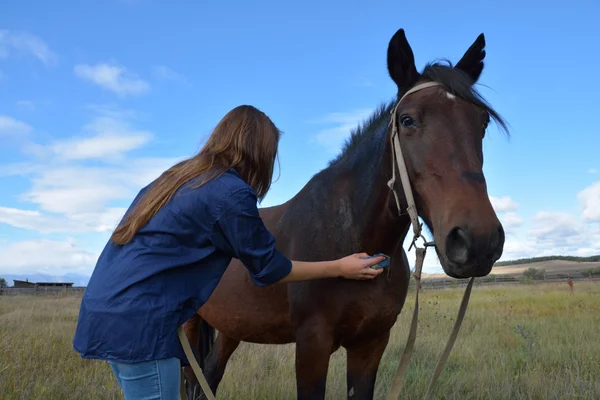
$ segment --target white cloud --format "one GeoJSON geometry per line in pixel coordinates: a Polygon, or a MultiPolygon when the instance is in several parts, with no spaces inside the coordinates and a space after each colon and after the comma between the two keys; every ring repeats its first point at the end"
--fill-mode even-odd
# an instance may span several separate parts
{"type": "Polygon", "coordinates": [[[0,247],[0,273],[7,274],[16,274],[45,273],[53,275],[63,275],[67,273],[80,273],[89,274],[93,268],[98,257],[98,254],[94,254],[81,248],[71,239],[64,241],[57,241],[42,239],[31,240],[13,243],[0,247]]]}
{"type": "Polygon", "coordinates": [[[153,136],[150,132],[137,128],[130,120],[134,113],[114,107],[88,107],[95,113],[93,119],[81,130],[85,136],[58,141],[45,145],[30,142],[26,149],[34,157],[33,161],[1,166],[0,175],[19,176],[31,183],[28,189],[14,196],[25,202],[35,205],[35,210],[0,207],[0,222],[22,229],[36,230],[41,233],[64,233],[107,232],[113,230],[125,210],[121,207],[127,207],[139,190],[161,174],[166,169],[178,162],[181,158],[139,158],[127,156],[130,151],[146,145],[153,136]]]}
{"type": "Polygon", "coordinates": [[[526,232],[521,232],[518,238],[514,235],[507,239],[502,260],[508,260],[529,257],[559,255],[575,255],[586,256],[600,254],[600,230],[581,223],[573,214],[562,212],[552,212],[540,211],[531,219],[532,227],[526,232]]]}
{"type": "Polygon", "coordinates": [[[163,80],[169,80],[184,83],[188,80],[182,75],[163,65],[158,65],[153,68],[153,72],[156,77],[163,80]]]}
{"type": "Polygon", "coordinates": [[[106,208],[102,212],[96,213],[70,214],[65,217],[45,214],[37,210],[26,210],[4,207],[0,207],[0,223],[4,223],[12,226],[18,228],[36,231],[43,234],[58,233],[65,233],[74,234],[94,232],[100,233],[111,232],[116,226],[124,214],[126,210],[125,208],[106,208]]]}
{"type": "Polygon", "coordinates": [[[490,196],[490,200],[492,205],[496,212],[503,212],[514,211],[518,209],[518,204],[508,196],[500,197],[490,196]]]}
{"type": "Polygon", "coordinates": [[[313,122],[333,125],[334,126],[322,130],[317,133],[314,138],[316,142],[334,152],[338,151],[346,138],[350,135],[350,132],[371,115],[373,111],[372,109],[359,109],[351,112],[339,112],[328,114],[323,118],[313,122]]]}
{"type": "Polygon", "coordinates": [[[583,208],[582,218],[586,221],[593,222],[600,222],[600,181],[597,181],[580,192],[578,195],[579,200],[582,204],[583,208]]]}
{"type": "Polygon", "coordinates": [[[89,81],[97,85],[113,92],[120,96],[135,95],[141,95],[147,93],[150,89],[150,85],[135,74],[129,71],[124,67],[113,62],[109,63],[100,63],[95,65],[81,64],[74,66],[74,73],[80,78],[89,81]]]}
{"type": "Polygon", "coordinates": [[[36,205],[36,211],[30,211],[4,207],[0,208],[0,221],[18,228],[33,230],[43,233],[60,232],[67,233],[104,232],[112,231],[124,213],[125,209],[142,187],[148,184],[165,170],[181,159],[178,158],[133,158],[114,164],[101,166],[38,164],[19,164],[3,168],[4,175],[19,175],[32,181],[31,188],[19,196],[21,200],[36,205]]]}
{"type": "Polygon", "coordinates": [[[34,181],[33,188],[21,197],[27,201],[39,205],[40,209],[46,211],[66,214],[91,212],[95,213],[101,212],[106,204],[113,200],[127,198],[130,194],[125,185],[117,181],[110,181],[103,177],[105,171],[73,167],[62,168],[43,171],[34,181]]]}
{"type": "Polygon", "coordinates": [[[360,78],[359,78],[355,84],[356,86],[361,87],[372,87],[373,85],[372,81],[366,78],[362,77],[360,78]]]}
{"type": "MultiPolygon", "coordinates": [[[[564,212],[553,212],[541,211],[526,221],[515,213],[509,212],[502,215],[501,219],[506,231],[506,238],[502,258],[498,261],[504,261],[543,256],[562,255],[588,256],[600,254],[600,226],[593,224],[586,224],[579,220],[576,215],[564,212]],[[525,229],[525,222],[529,223],[525,229]]],[[[427,253],[424,269],[425,273],[444,273],[434,252],[431,248],[427,253]]],[[[410,264],[414,264],[414,250],[408,254],[410,264]]],[[[407,249],[410,242],[406,240],[404,248],[407,249]]]]}
{"type": "Polygon", "coordinates": [[[503,255],[500,261],[503,261],[542,256],[563,255],[589,256],[600,254],[600,230],[586,225],[577,220],[576,216],[566,213],[539,212],[531,220],[532,226],[530,230],[507,234],[503,255]]]}
{"type": "Polygon", "coordinates": [[[148,136],[142,133],[138,135],[124,136],[119,136],[115,134],[97,135],[93,137],[87,138],[76,139],[59,143],[53,146],[53,151],[63,159],[72,160],[81,159],[104,158],[114,156],[135,149],[139,147],[148,141],[148,136]]]}
{"type": "Polygon", "coordinates": [[[0,222],[19,228],[26,229],[34,229],[41,233],[65,232],[73,229],[73,227],[65,223],[64,219],[50,216],[44,215],[38,211],[24,210],[5,207],[0,207],[0,222]]]}
{"type": "Polygon", "coordinates": [[[30,190],[21,195],[22,200],[38,205],[42,211],[57,213],[68,215],[89,213],[94,214],[103,212],[105,208],[115,201],[130,201],[140,188],[148,184],[165,170],[179,160],[174,158],[142,158],[140,159],[130,159],[114,164],[102,166],[38,164],[34,165],[18,165],[4,169],[5,174],[28,176],[33,184],[30,190]]]}
{"type": "Polygon", "coordinates": [[[140,147],[147,143],[153,137],[149,132],[132,128],[129,124],[122,120],[117,119],[110,116],[100,116],[84,127],[84,131],[88,136],[57,142],[52,145],[51,149],[54,154],[63,160],[103,159],[120,157],[124,153],[140,147]]]}
{"type": "Polygon", "coordinates": [[[70,220],[71,221],[81,227],[80,229],[84,232],[110,233],[115,229],[126,212],[127,208],[123,207],[110,207],[105,209],[99,213],[88,213],[74,214],[69,216],[70,220]]]}
{"type": "Polygon", "coordinates": [[[40,38],[32,34],[25,32],[20,32],[8,30],[0,30],[0,58],[5,58],[17,55],[29,55],[35,57],[48,66],[56,65],[58,58],[40,38]]]}
{"type": "Polygon", "coordinates": [[[32,130],[31,126],[21,121],[15,119],[11,117],[4,115],[0,115],[0,136],[11,135],[20,136],[29,134],[32,130]]]}
{"type": "Polygon", "coordinates": [[[598,170],[595,168],[591,168],[587,171],[589,172],[587,173],[594,174],[598,173],[598,170]]]}
{"type": "MultiPolygon", "coordinates": [[[[93,113],[90,121],[73,137],[46,143],[33,143],[34,136],[30,134],[26,142],[19,143],[30,160],[14,164],[0,166],[0,176],[18,177],[30,187],[15,193],[11,187],[3,186],[4,194],[30,204],[24,206],[0,204],[0,229],[5,232],[7,226],[32,232],[35,239],[14,243],[0,242],[0,273],[17,274],[46,273],[56,276],[72,273],[89,275],[100,251],[94,244],[83,247],[72,240],[59,239],[88,233],[85,239],[94,242],[105,242],[124,214],[131,201],[142,187],[149,183],[182,158],[136,157],[132,151],[147,145],[153,137],[152,133],[139,128],[134,113],[116,107],[88,107],[93,113]],[[54,240],[42,239],[47,234],[52,234],[54,240]]],[[[35,132],[29,125],[9,117],[0,118],[1,133],[14,135],[35,132]]]]}
{"type": "Polygon", "coordinates": [[[49,145],[44,145],[34,142],[27,136],[33,131],[32,127],[24,122],[15,119],[9,116],[0,115],[0,138],[9,136],[20,144],[22,151],[29,155],[53,158],[60,161],[93,160],[115,161],[123,158],[124,154],[141,147],[148,143],[154,137],[149,131],[133,127],[128,119],[136,115],[131,112],[108,107],[88,107],[95,113],[95,117],[82,128],[81,132],[68,139],[57,140],[49,145]]]}
{"type": "Polygon", "coordinates": [[[521,217],[516,213],[512,212],[508,212],[501,216],[500,219],[502,224],[505,230],[510,230],[518,227],[522,225],[523,221],[521,217]]]}
{"type": "Polygon", "coordinates": [[[17,107],[22,111],[34,111],[36,107],[34,102],[33,101],[25,100],[18,100],[16,103],[17,107]]]}
{"type": "Polygon", "coordinates": [[[539,240],[548,241],[554,241],[561,242],[579,234],[581,232],[579,224],[573,215],[563,212],[552,212],[540,211],[532,219],[534,226],[531,230],[531,234],[539,240]]]}
{"type": "Polygon", "coordinates": [[[513,238],[507,236],[507,238],[505,242],[502,256],[498,261],[504,261],[513,260],[538,256],[540,255],[540,249],[536,247],[536,241],[530,238],[526,240],[513,239],[513,238]]]}

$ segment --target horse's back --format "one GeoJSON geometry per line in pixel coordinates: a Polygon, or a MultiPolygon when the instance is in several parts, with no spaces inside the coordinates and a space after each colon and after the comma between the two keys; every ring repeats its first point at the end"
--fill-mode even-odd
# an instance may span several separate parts
{"type": "MultiPolygon", "coordinates": [[[[264,287],[258,287],[252,281],[248,271],[239,260],[233,259],[209,300],[201,309],[199,313],[205,320],[219,331],[228,336],[246,342],[278,344],[293,342],[295,338],[293,329],[290,322],[287,283],[278,283],[264,287]]],[[[281,205],[259,209],[260,214],[268,230],[276,235],[276,226],[288,203],[281,205]]]]}

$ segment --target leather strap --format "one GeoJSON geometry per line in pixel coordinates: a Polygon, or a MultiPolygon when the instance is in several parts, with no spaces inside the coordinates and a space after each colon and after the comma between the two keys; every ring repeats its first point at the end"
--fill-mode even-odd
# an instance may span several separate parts
{"type": "MultiPolygon", "coordinates": [[[[215,397],[194,355],[186,335],[184,331],[182,326],[178,326],[177,333],[182,346],[186,356],[192,368],[194,373],[200,384],[207,399],[208,400],[215,400],[215,397]]],[[[181,392],[182,398],[184,400],[183,393],[185,392],[181,392]]]]}
{"type": "MultiPolygon", "coordinates": [[[[407,341],[396,372],[393,378],[387,399],[392,400],[398,399],[402,391],[405,381],[405,377],[408,370],[413,352],[417,329],[419,301],[419,292],[421,288],[421,273],[427,247],[435,244],[425,242],[425,247],[418,247],[416,243],[419,238],[425,240],[421,234],[422,224],[420,224],[408,173],[399,140],[399,134],[397,122],[397,112],[402,100],[412,93],[434,86],[442,86],[437,82],[427,82],[414,87],[405,93],[392,110],[390,124],[392,131],[390,140],[392,145],[392,177],[388,183],[388,187],[392,190],[398,210],[398,215],[403,214],[395,187],[396,175],[396,167],[398,168],[407,204],[407,211],[411,220],[414,236],[410,247],[415,247],[416,257],[415,269],[413,274],[416,284],[415,304],[407,341]]],[[[430,395],[432,389],[444,366],[455,342],[467,308],[474,279],[471,278],[464,294],[454,326],[443,353],[438,362],[427,391],[426,398],[430,395]]]]}

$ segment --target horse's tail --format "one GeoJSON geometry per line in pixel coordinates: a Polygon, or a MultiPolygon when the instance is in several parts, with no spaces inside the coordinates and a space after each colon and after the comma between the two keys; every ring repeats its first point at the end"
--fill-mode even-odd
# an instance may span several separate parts
{"type": "MultiPolygon", "coordinates": [[[[196,360],[204,373],[206,366],[208,357],[214,345],[216,337],[214,328],[197,314],[196,314],[183,324],[183,328],[192,348],[196,360]]],[[[198,381],[190,365],[187,365],[184,369],[184,376],[188,400],[202,399],[202,390],[198,381]]]]}

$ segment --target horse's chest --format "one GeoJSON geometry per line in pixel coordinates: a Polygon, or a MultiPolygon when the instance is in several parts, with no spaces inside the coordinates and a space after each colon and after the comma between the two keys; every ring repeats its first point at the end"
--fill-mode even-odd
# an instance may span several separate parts
{"type": "Polygon", "coordinates": [[[358,296],[355,301],[349,302],[339,322],[337,331],[340,339],[343,342],[358,340],[365,340],[369,338],[376,337],[388,331],[394,324],[403,306],[404,300],[398,296],[388,295],[384,295],[384,293],[373,292],[368,295],[358,296]]]}

